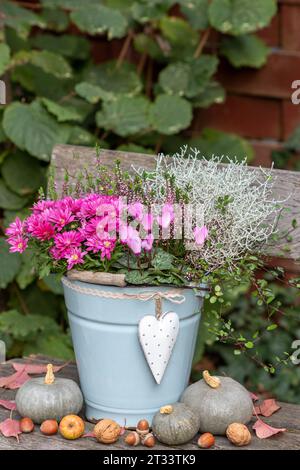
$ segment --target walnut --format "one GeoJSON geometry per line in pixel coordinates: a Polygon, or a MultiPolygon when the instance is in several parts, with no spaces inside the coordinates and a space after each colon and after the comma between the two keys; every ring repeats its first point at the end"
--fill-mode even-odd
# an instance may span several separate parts
{"type": "Polygon", "coordinates": [[[235,445],[238,446],[244,446],[249,444],[251,440],[251,435],[248,429],[244,424],[238,423],[233,423],[228,426],[228,427],[226,431],[226,435],[229,441],[235,445]]]}
{"type": "Polygon", "coordinates": [[[116,442],[118,439],[120,435],[121,429],[119,425],[114,421],[110,419],[103,419],[96,424],[94,428],[94,432],[95,436],[99,442],[106,444],[110,444],[116,442]]]}

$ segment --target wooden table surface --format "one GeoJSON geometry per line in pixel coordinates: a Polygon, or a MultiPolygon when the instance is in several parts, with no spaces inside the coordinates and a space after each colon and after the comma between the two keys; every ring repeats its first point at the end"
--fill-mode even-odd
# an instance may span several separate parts
{"type": "MultiPolygon", "coordinates": [[[[254,434],[251,428],[253,423],[248,424],[252,434],[252,441],[249,446],[238,448],[234,446],[224,437],[216,437],[216,441],[215,446],[210,449],[221,450],[234,450],[238,449],[255,450],[300,450],[300,406],[291,404],[281,403],[281,409],[269,418],[264,418],[265,421],[272,426],[280,428],[286,428],[287,432],[278,434],[268,439],[258,439],[254,434]]],[[[40,433],[37,425],[35,431],[30,434],[21,434],[19,437],[19,444],[14,437],[6,438],[0,433],[0,450],[84,450],[116,450],[133,449],[124,444],[124,436],[120,437],[118,442],[109,446],[100,444],[93,438],[81,438],[75,441],[69,441],[62,438],[59,434],[52,436],[45,436],[40,433]]],[[[200,451],[196,444],[197,440],[197,435],[193,441],[185,445],[173,447],[162,445],[158,443],[153,450],[177,450],[182,449],[194,451],[200,451]]],[[[61,371],[56,374],[59,377],[67,377],[78,381],[78,375],[75,363],[68,363],[61,371]]],[[[29,359],[18,359],[13,361],[23,363],[29,361],[35,363],[46,363],[61,364],[61,361],[40,356],[36,356],[29,359]]],[[[15,371],[9,361],[0,365],[0,376],[10,375],[15,371]]],[[[0,399],[14,399],[16,391],[0,388],[0,399]]],[[[0,407],[0,422],[4,420],[10,416],[10,411],[0,407]]],[[[86,432],[91,431],[94,426],[90,423],[86,422],[86,432]]],[[[137,446],[135,450],[147,450],[142,446],[137,446]]],[[[18,414],[14,410],[13,417],[18,418],[18,414]]]]}

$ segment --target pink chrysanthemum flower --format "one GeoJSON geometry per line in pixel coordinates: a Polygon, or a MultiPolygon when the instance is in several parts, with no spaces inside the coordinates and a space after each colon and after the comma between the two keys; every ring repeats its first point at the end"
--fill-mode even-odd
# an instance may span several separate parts
{"type": "Polygon", "coordinates": [[[28,242],[27,239],[26,239],[20,235],[15,236],[17,237],[12,237],[8,238],[7,242],[11,245],[9,251],[13,253],[14,252],[16,252],[23,253],[27,247],[28,242]]]}
{"type": "Polygon", "coordinates": [[[105,259],[111,259],[111,255],[115,247],[115,241],[113,240],[101,240],[102,246],[100,252],[101,250],[101,259],[107,258],[105,259]]]}
{"type": "Polygon", "coordinates": [[[49,210],[48,209],[42,214],[33,214],[27,218],[25,224],[27,232],[33,237],[41,241],[45,241],[50,239],[54,237],[55,233],[54,227],[52,225],[47,219],[49,210]]]}
{"type": "Polygon", "coordinates": [[[75,216],[72,213],[71,209],[67,207],[60,206],[51,210],[49,216],[49,220],[54,223],[55,227],[58,231],[62,230],[64,227],[75,220],[75,216]]]}
{"type": "Polygon", "coordinates": [[[57,201],[50,200],[44,199],[46,200],[41,200],[35,203],[34,204],[32,209],[33,211],[33,213],[41,213],[45,211],[47,209],[49,209],[55,206],[56,202],[57,201]]]}
{"type": "Polygon", "coordinates": [[[73,230],[69,231],[57,234],[54,239],[55,247],[57,251],[57,253],[59,253],[64,257],[65,255],[70,249],[79,247],[83,239],[82,235],[77,231],[73,230]]]}
{"type": "Polygon", "coordinates": [[[19,217],[16,217],[15,221],[10,224],[5,233],[6,233],[7,236],[13,237],[21,235],[24,233],[24,224],[20,219],[19,217]]]}
{"type": "Polygon", "coordinates": [[[75,266],[73,265],[83,264],[84,262],[84,257],[86,253],[86,251],[83,251],[79,248],[73,248],[66,254],[65,258],[67,259],[67,267],[69,271],[71,269],[75,266]]]}

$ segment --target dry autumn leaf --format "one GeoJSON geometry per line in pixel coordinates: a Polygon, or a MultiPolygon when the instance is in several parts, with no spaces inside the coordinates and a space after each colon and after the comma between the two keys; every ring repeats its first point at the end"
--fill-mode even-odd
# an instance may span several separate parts
{"type": "MultiPolygon", "coordinates": [[[[25,364],[14,362],[16,363],[12,363],[13,368],[18,372],[22,370],[26,372],[28,374],[42,374],[47,372],[47,364],[33,364],[31,363],[25,364]]],[[[66,363],[60,366],[54,365],[53,366],[53,371],[54,373],[59,371],[69,363],[66,363]]]]}
{"type": "Polygon", "coordinates": [[[0,406],[1,406],[9,410],[16,410],[16,405],[15,401],[9,400],[1,400],[0,398],[0,406]]]}
{"type": "Polygon", "coordinates": [[[261,415],[265,417],[267,417],[271,416],[274,412],[278,411],[281,407],[276,403],[275,399],[266,399],[259,405],[255,406],[255,414],[257,415],[261,415]]]}
{"type": "Polygon", "coordinates": [[[18,371],[11,375],[3,377],[0,378],[0,387],[4,387],[10,389],[16,389],[20,387],[25,382],[30,379],[30,376],[23,370],[25,369],[21,369],[18,371]]]}
{"type": "Polygon", "coordinates": [[[254,429],[258,438],[263,439],[268,438],[280,432],[284,432],[287,430],[284,428],[275,428],[267,424],[259,418],[258,418],[256,422],[254,424],[252,428],[254,429]]]}
{"type": "Polygon", "coordinates": [[[15,437],[19,442],[19,437],[17,436],[22,433],[20,427],[20,422],[16,420],[9,418],[4,421],[0,423],[0,430],[5,437],[15,437]]]}
{"type": "Polygon", "coordinates": [[[88,432],[82,435],[81,437],[86,438],[86,437],[90,437],[94,438],[96,437],[94,433],[95,432],[90,431],[92,432],[88,432]]]}
{"type": "Polygon", "coordinates": [[[250,398],[251,396],[252,401],[256,401],[259,400],[259,397],[255,394],[253,392],[249,392],[250,398]]]}

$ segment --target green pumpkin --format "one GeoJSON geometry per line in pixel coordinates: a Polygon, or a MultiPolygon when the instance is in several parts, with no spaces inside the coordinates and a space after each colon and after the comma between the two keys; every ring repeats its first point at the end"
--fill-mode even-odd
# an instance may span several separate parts
{"type": "Polygon", "coordinates": [[[215,381],[219,381],[218,387],[212,387],[203,379],[187,387],[182,396],[180,401],[193,409],[200,421],[200,433],[209,432],[216,435],[225,435],[226,430],[229,425],[234,422],[245,424],[250,421],[253,411],[253,405],[248,391],[239,383],[231,378],[218,376],[220,377],[209,377],[215,381]]]}
{"type": "Polygon", "coordinates": [[[175,403],[161,408],[155,415],[152,422],[152,431],[159,441],[168,445],[177,445],[186,443],[193,439],[199,428],[199,420],[191,409],[183,403],[175,403]]]}
{"type": "Polygon", "coordinates": [[[16,395],[16,402],[17,410],[21,416],[31,418],[35,423],[39,424],[48,419],[53,419],[60,421],[63,416],[70,414],[78,414],[82,407],[83,403],[83,397],[80,389],[76,382],[70,379],[62,378],[54,378],[52,366],[48,364],[46,378],[42,377],[34,378],[26,382],[21,386],[16,395]]]}

